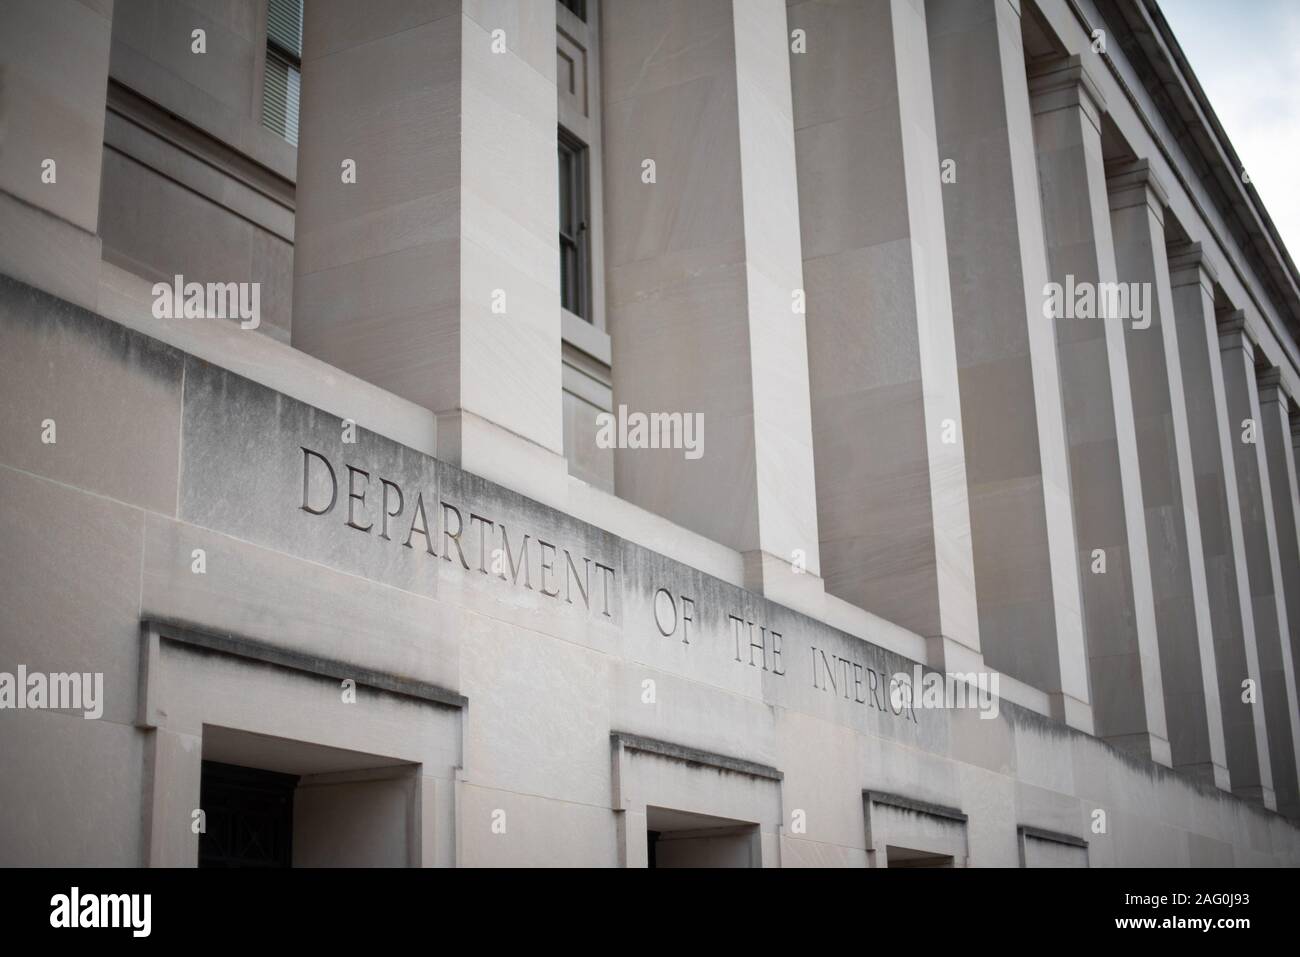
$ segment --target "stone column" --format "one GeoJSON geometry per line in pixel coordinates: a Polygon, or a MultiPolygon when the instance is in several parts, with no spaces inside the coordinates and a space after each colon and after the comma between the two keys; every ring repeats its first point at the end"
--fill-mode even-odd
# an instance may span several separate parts
{"type": "Polygon", "coordinates": [[[1272,367],[1257,374],[1261,426],[1260,433],[1268,475],[1269,494],[1266,503],[1271,500],[1279,560],[1278,577],[1287,613],[1286,626],[1280,634],[1277,663],[1282,669],[1281,681],[1275,680],[1277,687],[1285,689],[1292,738],[1299,771],[1300,767],[1300,707],[1297,703],[1297,663],[1300,659],[1300,527],[1297,523],[1297,482],[1295,464],[1291,446],[1292,416],[1289,409],[1292,400],[1283,383],[1280,369],[1272,367]]]}
{"type": "Polygon", "coordinates": [[[1096,733],[1115,745],[1165,765],[1170,762],[1135,427],[1123,328],[1118,320],[1101,318],[1078,291],[1117,281],[1100,134],[1103,97],[1079,57],[1035,65],[1029,82],[1050,275],[1057,287],[1043,309],[1064,317],[1055,319],[1070,465],[1073,512],[1078,536],[1086,635],[1096,733]]]}
{"type": "Polygon", "coordinates": [[[1291,415],[1290,420],[1292,433],[1291,438],[1291,444],[1297,476],[1300,476],[1300,415],[1291,415]]]}
{"type": "Polygon", "coordinates": [[[1294,452],[1295,458],[1296,475],[1300,477],[1300,416],[1291,415],[1291,451],[1294,452]]]}
{"type": "Polygon", "coordinates": [[[1230,789],[1210,610],[1186,401],[1165,242],[1164,211],[1168,201],[1166,191],[1146,159],[1113,167],[1107,180],[1118,280],[1128,296],[1127,314],[1112,318],[1123,325],[1137,438],[1148,549],[1150,555],[1165,708],[1173,767],[1226,790],[1230,789]]]}
{"type": "Polygon", "coordinates": [[[1173,304],[1198,506],[1225,744],[1232,793],[1270,808],[1276,807],[1268,756],[1267,731],[1263,709],[1242,701],[1242,681],[1259,675],[1253,608],[1251,601],[1233,449],[1235,433],[1230,429],[1214,305],[1214,288],[1218,277],[1199,244],[1184,244],[1168,249],[1173,304]]]}
{"type": "Polygon", "coordinates": [[[790,27],[804,31],[808,50],[791,56],[805,280],[808,294],[808,344],[822,565],[827,591],[929,638],[931,663],[952,671],[981,667],[960,398],[925,13],[923,0],[868,0],[842,4],[799,2],[790,6],[790,27]]]}
{"type": "Polygon", "coordinates": [[[1296,741],[1300,741],[1296,704],[1289,691],[1282,643],[1289,643],[1289,624],[1278,547],[1272,494],[1259,397],[1256,384],[1254,347],[1246,333],[1244,312],[1238,311],[1225,315],[1219,325],[1220,344],[1230,436],[1232,440],[1259,663],[1256,707],[1264,709],[1270,765],[1278,812],[1292,818],[1300,814],[1300,783],[1297,779],[1296,741]]]}
{"type": "Polygon", "coordinates": [[[98,234],[101,173],[113,10],[112,0],[93,3],[74,0],[6,0],[0,38],[0,142],[0,272],[88,308],[97,308],[101,244],[98,234]]]}
{"type": "Polygon", "coordinates": [[[702,427],[700,448],[620,448],[615,455],[615,485],[618,495],[744,553],[747,586],[790,604],[820,592],[818,547],[796,175],[785,4],[778,0],[616,0],[602,5],[607,305],[612,343],[615,406],[633,414],[675,413],[696,417],[702,427]]]}
{"type": "Polygon", "coordinates": [[[1070,509],[1070,484],[1054,327],[1041,311],[1048,275],[1018,3],[1005,0],[927,0],[926,7],[959,381],[981,647],[987,664],[1050,694],[1057,717],[1089,732],[1093,731],[1083,634],[1077,541],[1070,509]]]}
{"type": "Polygon", "coordinates": [[[524,0],[364,6],[341,0],[308,3],[305,20],[297,201],[293,345],[432,410],[438,416],[438,456],[489,478],[553,501],[562,493],[564,474],[562,427],[557,159],[556,27],[553,5],[524,0]]]}

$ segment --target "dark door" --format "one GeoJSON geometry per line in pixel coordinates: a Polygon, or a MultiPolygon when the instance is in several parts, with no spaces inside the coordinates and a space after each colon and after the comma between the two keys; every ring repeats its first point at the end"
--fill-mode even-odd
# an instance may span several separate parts
{"type": "Polygon", "coordinates": [[[295,776],[208,761],[203,761],[200,804],[206,819],[206,831],[199,835],[199,867],[290,867],[292,860],[292,825],[293,793],[299,779],[295,776]]]}

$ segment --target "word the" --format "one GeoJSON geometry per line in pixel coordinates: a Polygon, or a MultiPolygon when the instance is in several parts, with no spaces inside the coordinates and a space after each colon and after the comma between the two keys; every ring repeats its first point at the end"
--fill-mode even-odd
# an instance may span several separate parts
{"type": "Polygon", "coordinates": [[[759,667],[778,676],[784,676],[782,661],[783,634],[758,624],[757,642],[755,638],[755,622],[745,620],[733,614],[729,614],[728,618],[731,623],[735,642],[735,661],[742,662],[742,650],[747,651],[748,664],[752,667],[759,667]],[[754,660],[757,651],[758,662],[754,660]]]}

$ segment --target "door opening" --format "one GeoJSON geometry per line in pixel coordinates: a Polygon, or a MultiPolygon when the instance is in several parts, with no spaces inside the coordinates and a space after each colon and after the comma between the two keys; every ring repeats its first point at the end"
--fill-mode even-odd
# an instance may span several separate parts
{"type": "Polygon", "coordinates": [[[886,846],[886,867],[891,868],[954,868],[954,859],[951,855],[947,855],[891,845],[886,846]]]}
{"type": "Polygon", "coordinates": [[[758,824],[663,808],[647,807],[647,865],[651,868],[687,868],[691,867],[744,868],[760,866],[761,855],[758,824]]]}
{"type": "Polygon", "coordinates": [[[201,765],[200,804],[204,817],[204,827],[199,836],[199,866],[218,868],[250,867],[259,868],[289,867],[292,863],[293,809],[298,776],[204,760],[201,765]]]}

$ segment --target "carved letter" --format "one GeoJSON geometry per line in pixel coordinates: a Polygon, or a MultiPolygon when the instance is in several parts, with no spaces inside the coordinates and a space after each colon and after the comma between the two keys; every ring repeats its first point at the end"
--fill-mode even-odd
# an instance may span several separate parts
{"type": "Polygon", "coordinates": [[[417,496],[416,504],[413,510],[412,523],[404,546],[410,548],[413,535],[417,533],[422,534],[426,540],[426,550],[429,555],[437,556],[432,546],[431,536],[428,527],[427,516],[422,497],[422,491],[417,496]]]}
{"type": "MultiPolygon", "coordinates": [[[[511,580],[513,584],[517,584],[520,567],[522,566],[525,576],[525,587],[531,589],[530,569],[527,545],[530,536],[525,534],[522,541],[519,564],[515,563],[510,546],[507,529],[504,525],[499,525],[502,535],[502,543],[505,561],[504,565],[509,567],[512,575],[511,580]]],[[[504,567],[499,575],[503,580],[507,580],[504,567]]]]}
{"type": "Polygon", "coordinates": [[[486,543],[485,528],[490,529],[495,523],[471,512],[470,519],[472,528],[476,522],[479,523],[480,565],[480,571],[484,574],[488,573],[486,565],[486,543]]]}
{"type": "Polygon", "coordinates": [[[461,516],[458,510],[454,506],[442,501],[444,550],[443,556],[447,561],[451,562],[450,550],[445,543],[449,540],[455,545],[461,563],[466,571],[471,568],[463,555],[460,538],[463,528],[461,516]],[[448,513],[453,513],[456,518],[456,530],[453,534],[449,528],[448,513]]]}
{"type": "Polygon", "coordinates": [[[346,465],[349,475],[348,504],[348,516],[346,524],[351,527],[364,532],[369,532],[373,526],[372,522],[363,527],[354,523],[353,501],[360,502],[364,509],[365,499],[365,489],[359,495],[355,489],[354,479],[357,474],[364,476],[368,485],[369,473],[362,470],[357,469],[350,465],[346,465]]]}
{"type": "Polygon", "coordinates": [[[554,570],[554,558],[556,547],[539,539],[538,541],[540,558],[541,576],[540,592],[547,597],[557,597],[559,592],[558,586],[554,591],[547,590],[547,573],[554,570]],[[549,561],[547,553],[548,548],[550,552],[549,561]]]}
{"type": "Polygon", "coordinates": [[[401,514],[404,506],[404,500],[401,488],[394,483],[381,478],[382,494],[381,506],[383,511],[380,537],[386,540],[391,540],[388,531],[389,519],[394,518],[401,514]],[[390,512],[388,508],[389,492],[390,488],[397,494],[397,510],[390,512]]]}
{"type": "Polygon", "coordinates": [[[663,637],[669,637],[675,632],[677,623],[677,611],[671,593],[666,589],[661,587],[655,593],[652,604],[652,608],[657,628],[663,637]],[[666,607],[660,601],[661,595],[667,601],[666,607]],[[665,618],[669,623],[665,628],[665,618]],[[662,615],[660,609],[664,609],[662,615]]]}
{"type": "MultiPolygon", "coordinates": [[[[566,601],[572,605],[570,581],[577,579],[577,570],[571,554],[566,548],[564,552],[567,564],[566,571],[566,601]]],[[[590,567],[591,559],[583,557],[584,571],[583,580],[578,585],[579,591],[586,608],[590,608],[589,595],[590,567]]]]}
{"type": "Polygon", "coordinates": [[[331,511],[336,502],[337,494],[337,485],[335,473],[327,459],[322,455],[305,447],[300,447],[304,454],[303,463],[303,495],[301,509],[313,515],[323,515],[331,511]],[[331,487],[331,493],[328,505],[324,508],[319,510],[312,508],[309,504],[310,477],[308,456],[314,457],[324,464],[329,474],[331,487]]]}
{"type": "Polygon", "coordinates": [[[602,572],[607,574],[602,575],[603,615],[606,617],[612,617],[609,610],[609,586],[614,576],[614,569],[598,562],[594,562],[595,567],[602,572]]]}

